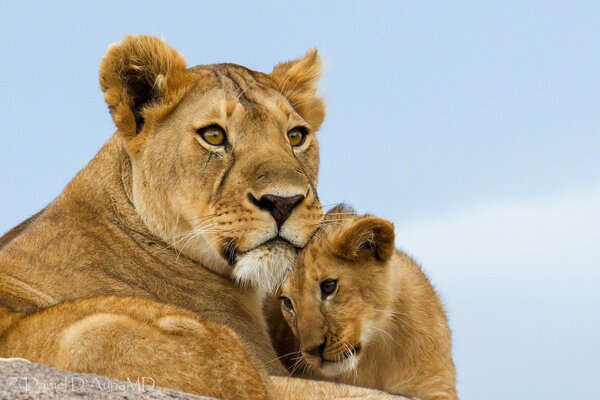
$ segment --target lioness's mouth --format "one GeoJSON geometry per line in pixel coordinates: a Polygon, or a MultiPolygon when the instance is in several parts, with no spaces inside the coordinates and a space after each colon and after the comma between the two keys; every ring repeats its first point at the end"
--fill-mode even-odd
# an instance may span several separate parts
{"type": "Polygon", "coordinates": [[[243,255],[251,252],[257,249],[261,248],[269,250],[269,249],[277,247],[291,247],[300,250],[301,248],[293,244],[280,236],[277,236],[271,239],[270,239],[251,249],[241,252],[236,250],[236,245],[235,241],[231,241],[228,245],[224,247],[223,251],[223,255],[227,260],[230,266],[234,266],[239,257],[243,255]]]}
{"type": "Polygon", "coordinates": [[[244,285],[250,284],[256,288],[261,295],[275,292],[295,263],[298,252],[296,248],[287,241],[280,238],[274,238],[248,251],[239,253],[234,252],[228,257],[232,266],[232,276],[236,282],[244,285]]]}

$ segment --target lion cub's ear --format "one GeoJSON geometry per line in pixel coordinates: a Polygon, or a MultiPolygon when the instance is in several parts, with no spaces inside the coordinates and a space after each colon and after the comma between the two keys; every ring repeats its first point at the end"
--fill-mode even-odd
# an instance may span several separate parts
{"type": "Polygon", "coordinates": [[[392,255],[394,251],[394,241],[395,237],[393,224],[380,218],[367,216],[359,219],[340,233],[340,235],[333,240],[334,252],[340,257],[352,261],[358,261],[373,258],[378,261],[387,261],[392,255]]]}
{"type": "Polygon", "coordinates": [[[325,117],[325,104],[322,98],[317,95],[318,84],[322,74],[322,64],[316,49],[313,48],[308,51],[304,57],[299,59],[282,63],[274,67],[270,75],[273,80],[277,83],[278,89],[289,101],[294,108],[310,125],[315,131],[319,129],[325,117]]]}
{"type": "Polygon", "coordinates": [[[323,215],[323,221],[327,224],[336,224],[352,218],[356,215],[356,211],[350,206],[344,203],[339,203],[332,208],[323,215]]]}
{"type": "Polygon", "coordinates": [[[105,100],[108,105],[115,123],[120,133],[125,136],[134,136],[142,129],[144,122],[144,109],[149,106],[160,102],[173,100],[177,92],[181,90],[182,83],[186,70],[186,64],[183,58],[172,48],[163,41],[152,36],[136,35],[125,36],[121,43],[111,45],[101,63],[100,68],[100,85],[105,94],[105,100]]]}

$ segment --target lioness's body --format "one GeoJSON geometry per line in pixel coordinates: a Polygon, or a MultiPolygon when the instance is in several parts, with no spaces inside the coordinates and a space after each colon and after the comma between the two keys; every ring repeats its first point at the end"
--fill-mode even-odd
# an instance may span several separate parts
{"type": "MultiPolygon", "coordinates": [[[[261,324],[259,300],[255,292],[242,290],[229,280],[197,264],[148,232],[137,216],[127,197],[127,182],[120,177],[129,175],[129,166],[123,150],[115,136],[54,202],[27,224],[24,230],[0,249],[0,305],[18,312],[29,313],[69,300],[110,295],[140,297],[170,304],[192,311],[212,321],[229,325],[245,339],[259,357],[266,361],[273,358],[265,328],[261,324]]],[[[269,368],[276,373],[279,367],[276,363],[269,368]]]]}
{"type": "Polygon", "coordinates": [[[25,225],[19,233],[0,248],[0,305],[18,313],[34,314],[28,319],[20,319],[13,313],[4,312],[4,317],[12,322],[0,339],[0,356],[25,358],[32,361],[78,372],[91,372],[121,379],[149,376],[159,385],[195,393],[223,398],[266,398],[266,392],[260,392],[262,364],[272,374],[282,375],[280,363],[267,363],[276,357],[271,348],[260,311],[258,295],[254,291],[241,289],[228,279],[200,266],[151,235],[140,222],[127,199],[121,172],[127,173],[128,165],[117,138],[113,138],[52,204],[25,225]],[[189,338],[165,333],[144,323],[143,328],[156,336],[144,345],[135,346],[131,335],[137,327],[125,328],[122,317],[131,318],[129,311],[98,297],[107,295],[144,298],[155,302],[133,301],[128,306],[137,313],[164,314],[162,302],[193,312],[200,321],[226,325],[239,335],[232,336],[227,328],[212,325],[209,334],[188,333],[189,338]],[[91,318],[90,328],[110,310],[112,317],[95,331],[89,329],[84,333],[89,336],[82,342],[81,335],[73,339],[71,345],[85,351],[68,358],[59,348],[61,340],[74,325],[91,318]],[[34,312],[60,303],[91,297],[87,302],[56,306],[41,314],[34,312]],[[210,383],[206,370],[222,377],[218,384],[210,383]],[[249,353],[245,346],[263,362],[236,356],[249,353]],[[216,351],[203,355],[207,344],[216,344],[216,351]],[[107,340],[114,341],[115,352],[106,351],[107,340]],[[191,338],[198,342],[198,351],[192,353],[191,338]],[[239,363],[225,362],[220,370],[214,366],[231,359],[239,363]],[[230,368],[240,369],[240,374],[230,375],[230,368]],[[126,355],[126,359],[113,357],[120,353],[126,355]],[[232,376],[237,385],[225,381],[232,376]],[[226,342],[217,339],[219,335],[228,338],[226,342]],[[243,391],[247,385],[257,389],[243,391]],[[207,379],[189,379],[201,375],[207,379]],[[203,361],[202,366],[189,360],[203,361]],[[180,359],[179,354],[191,354],[180,359]],[[77,342],[90,343],[85,347],[77,342]]]}
{"type": "Polygon", "coordinates": [[[152,385],[175,388],[192,393],[200,393],[220,399],[267,399],[270,387],[268,376],[252,352],[245,346],[240,346],[240,339],[232,329],[200,319],[193,312],[139,298],[121,297],[101,297],[62,303],[31,315],[22,317],[0,339],[0,348],[6,357],[19,357],[67,370],[105,375],[125,381],[139,377],[146,377],[152,385]]]}
{"type": "Polygon", "coordinates": [[[425,400],[453,400],[457,398],[455,384],[455,370],[451,353],[451,340],[443,306],[427,278],[416,263],[404,253],[394,249],[394,233],[392,224],[379,218],[354,216],[347,209],[329,214],[326,218],[336,221],[321,229],[301,254],[299,264],[282,285],[281,294],[288,305],[282,304],[281,310],[270,308],[270,321],[278,352],[282,354],[288,368],[301,376],[308,376],[383,390],[425,400]],[[323,282],[333,282],[334,291],[326,295],[319,289],[323,282]],[[288,328],[280,319],[281,312],[295,335],[295,341],[288,328]],[[297,354],[301,354],[305,361],[299,359],[297,354]]]}
{"type": "MultiPolygon", "coordinates": [[[[272,350],[260,306],[260,292],[278,283],[289,268],[297,248],[303,247],[320,221],[321,209],[315,192],[318,164],[318,145],[314,136],[324,117],[323,101],[315,95],[320,68],[316,52],[309,52],[305,58],[279,65],[268,75],[231,64],[187,68],[181,55],[157,38],[133,35],[110,47],[100,67],[100,83],[118,131],[50,206],[0,238],[0,357],[22,357],[75,371],[100,372],[112,377],[136,379],[156,372],[157,383],[200,394],[233,397],[254,381],[249,397],[263,398],[269,394],[263,377],[265,369],[271,375],[286,374],[272,350]],[[186,326],[208,327],[202,333],[180,334],[165,333],[160,320],[165,313],[177,313],[163,304],[180,309],[194,322],[186,326]],[[106,315],[106,295],[144,299],[122,307],[113,303],[114,313],[106,315]],[[219,126],[228,140],[221,145],[210,143],[201,133],[210,126],[219,126]],[[72,349],[87,348],[95,355],[73,352],[67,360],[56,347],[47,348],[53,337],[72,349]],[[308,137],[293,148],[288,133],[300,125],[308,137]],[[201,341],[191,359],[186,351],[191,337],[201,341]],[[209,354],[222,354],[226,368],[209,368],[220,361],[209,354]],[[196,373],[196,387],[185,382],[190,373],[196,373]],[[164,355],[163,339],[174,352],[164,355]],[[140,322],[139,314],[156,316],[140,322]],[[113,352],[103,353],[107,345],[116,347],[113,352]],[[194,363],[206,363],[205,368],[195,368],[194,363]],[[220,379],[219,372],[227,370],[227,376],[220,379]],[[73,336],[73,329],[87,327],[73,336]],[[243,357],[247,350],[255,357],[243,357]],[[225,384],[232,388],[214,389],[225,384]]],[[[322,394],[379,396],[357,388],[320,385],[271,376],[273,398],[295,398],[301,392],[311,398],[322,394]]]]}

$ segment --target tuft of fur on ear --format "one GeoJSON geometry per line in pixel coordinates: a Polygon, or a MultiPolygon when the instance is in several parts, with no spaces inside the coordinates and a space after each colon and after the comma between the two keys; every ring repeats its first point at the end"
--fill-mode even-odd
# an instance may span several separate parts
{"type": "Polygon", "coordinates": [[[357,261],[369,258],[384,262],[388,260],[394,252],[394,243],[395,237],[393,224],[381,218],[366,216],[357,220],[340,232],[338,236],[333,239],[333,246],[335,254],[342,258],[351,261],[357,261]]]}
{"type": "Polygon", "coordinates": [[[308,50],[304,57],[299,59],[282,63],[275,66],[270,75],[273,80],[278,84],[278,90],[283,94],[298,113],[310,124],[311,128],[317,131],[321,125],[325,117],[325,105],[324,100],[317,95],[318,85],[323,72],[321,60],[316,49],[313,48],[308,50]]]}
{"type": "Polygon", "coordinates": [[[100,65],[100,85],[105,95],[105,100],[108,105],[115,123],[120,133],[125,136],[134,136],[141,131],[144,124],[144,110],[148,107],[163,101],[169,102],[175,100],[181,89],[182,79],[186,72],[186,64],[184,59],[172,48],[163,41],[155,37],[142,35],[130,35],[123,38],[122,42],[110,46],[100,65]]]}
{"type": "Polygon", "coordinates": [[[356,211],[350,206],[344,203],[341,203],[336,205],[323,215],[323,221],[327,224],[334,223],[340,223],[344,221],[356,217],[356,211]]]}

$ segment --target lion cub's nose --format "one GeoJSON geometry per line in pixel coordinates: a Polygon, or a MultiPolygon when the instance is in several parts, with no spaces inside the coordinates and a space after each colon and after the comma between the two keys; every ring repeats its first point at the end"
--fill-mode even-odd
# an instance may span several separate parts
{"type": "Polygon", "coordinates": [[[258,207],[267,211],[272,215],[277,224],[278,228],[280,228],[290,215],[295,207],[303,201],[305,197],[302,195],[296,195],[289,197],[285,197],[269,194],[264,194],[258,201],[252,196],[253,201],[258,207]]]}

